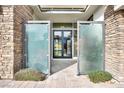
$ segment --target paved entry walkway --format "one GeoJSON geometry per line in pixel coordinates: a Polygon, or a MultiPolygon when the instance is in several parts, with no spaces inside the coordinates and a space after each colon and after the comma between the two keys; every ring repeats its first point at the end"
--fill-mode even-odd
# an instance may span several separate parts
{"type": "Polygon", "coordinates": [[[120,84],[117,82],[109,82],[97,84],[95,84],[89,81],[88,77],[83,75],[79,76],[76,76],[76,66],[77,64],[76,63],[60,71],[55,73],[46,79],[47,80],[41,81],[37,81],[39,82],[33,81],[22,81],[6,80],[0,80],[0,87],[9,88],[70,88],[68,87],[73,88],[81,88],[81,87],[85,88],[89,87],[87,88],[98,87],[107,87],[105,88],[114,87],[124,87],[124,84],[120,84]]]}

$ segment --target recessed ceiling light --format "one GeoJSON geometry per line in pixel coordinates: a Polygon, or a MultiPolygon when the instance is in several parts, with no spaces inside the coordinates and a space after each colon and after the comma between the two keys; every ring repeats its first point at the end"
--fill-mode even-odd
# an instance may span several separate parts
{"type": "Polygon", "coordinates": [[[48,11],[44,13],[49,13],[62,14],[68,14],[79,13],[83,13],[80,11],[48,11]]]}
{"type": "Polygon", "coordinates": [[[70,6],[71,5],[65,6],[64,5],[62,6],[63,5],[57,6],[40,6],[39,4],[39,8],[42,13],[49,13],[62,14],[73,14],[86,12],[86,11],[88,7],[88,5],[76,6],[72,6],[74,5],[70,6]]]}

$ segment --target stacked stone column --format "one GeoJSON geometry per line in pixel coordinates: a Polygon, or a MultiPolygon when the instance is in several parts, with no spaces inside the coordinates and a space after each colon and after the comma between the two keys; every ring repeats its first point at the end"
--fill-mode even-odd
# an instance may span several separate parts
{"type": "Polygon", "coordinates": [[[13,6],[2,6],[1,11],[2,11],[0,15],[0,77],[3,78],[13,78],[13,73],[14,57],[14,49],[13,44],[14,46],[13,39],[13,24],[14,26],[13,19],[13,6]]]}

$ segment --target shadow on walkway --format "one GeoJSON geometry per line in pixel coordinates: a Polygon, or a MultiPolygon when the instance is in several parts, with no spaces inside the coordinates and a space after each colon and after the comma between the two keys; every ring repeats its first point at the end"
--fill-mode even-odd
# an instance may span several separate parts
{"type": "Polygon", "coordinates": [[[65,60],[55,60],[57,61],[53,61],[51,67],[51,72],[52,74],[60,71],[67,68],[68,67],[76,63],[78,61],[65,60]]]}

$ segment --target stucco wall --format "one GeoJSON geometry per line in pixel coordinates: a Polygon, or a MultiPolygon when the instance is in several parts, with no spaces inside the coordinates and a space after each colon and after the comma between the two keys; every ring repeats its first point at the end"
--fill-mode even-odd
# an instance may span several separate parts
{"type": "Polygon", "coordinates": [[[106,6],[102,5],[103,6],[100,5],[93,14],[93,21],[104,21],[104,14],[106,6]]]}

